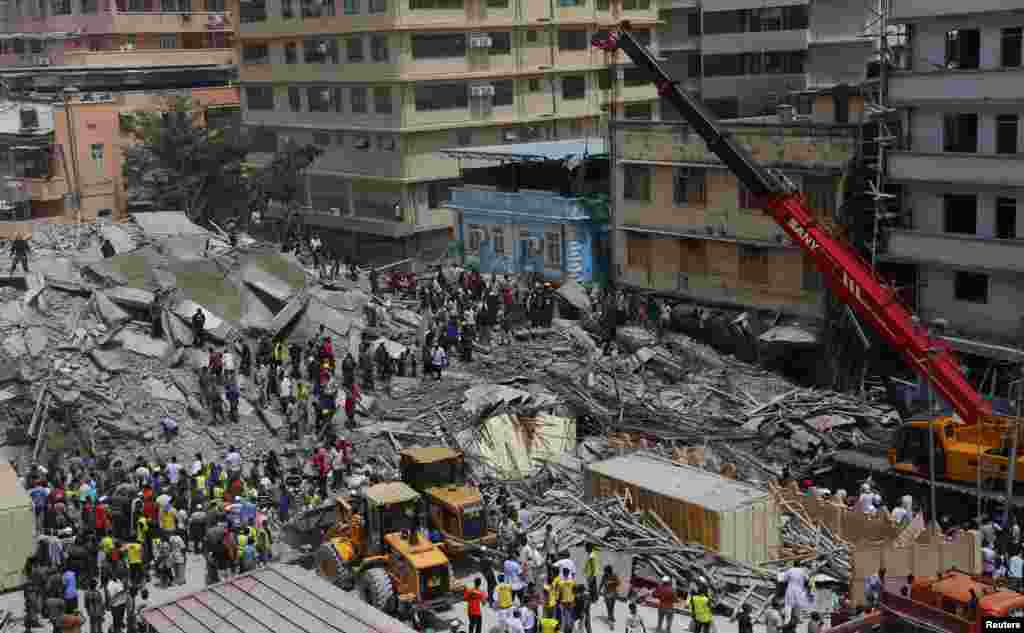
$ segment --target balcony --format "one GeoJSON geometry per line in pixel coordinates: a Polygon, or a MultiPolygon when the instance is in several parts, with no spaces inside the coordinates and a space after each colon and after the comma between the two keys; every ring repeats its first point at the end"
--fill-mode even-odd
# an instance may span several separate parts
{"type": "Polygon", "coordinates": [[[557,221],[589,219],[589,214],[577,198],[560,196],[554,193],[529,191],[511,192],[504,192],[482,189],[456,188],[451,190],[451,199],[448,206],[465,212],[514,216],[532,216],[533,218],[557,221]]]}
{"type": "Polygon", "coordinates": [[[1024,187],[1024,154],[973,154],[894,152],[888,156],[889,177],[896,181],[911,181],[1003,187],[1024,187]]]}
{"type": "Polygon", "coordinates": [[[786,30],[759,32],[750,32],[704,35],[701,40],[702,54],[732,54],[744,52],[754,52],[789,51],[806,49],[809,41],[809,31],[805,29],[798,30],[786,30]]]}
{"type": "Polygon", "coordinates": [[[198,33],[232,31],[231,13],[223,12],[201,12],[179,13],[151,12],[114,12],[113,17],[112,33],[136,34],[141,33],[198,33]]]}
{"type": "Polygon", "coordinates": [[[235,57],[234,49],[225,48],[221,49],[138,49],[130,51],[82,51],[64,52],[64,63],[73,66],[123,66],[178,65],[187,66],[204,64],[233,65],[235,57]]]}
{"type": "Polygon", "coordinates": [[[889,82],[889,99],[894,103],[916,104],[926,102],[946,103],[971,102],[979,102],[983,98],[986,104],[996,105],[1001,103],[1016,104],[1024,99],[1024,69],[1016,68],[1002,69],[934,71],[926,72],[899,72],[892,75],[889,82]]]}
{"type": "Polygon", "coordinates": [[[963,15],[969,11],[972,14],[1007,11],[1009,6],[1015,9],[1017,7],[1002,0],[978,0],[971,2],[969,6],[957,0],[899,0],[901,1],[892,3],[890,20],[900,21],[918,18],[942,16],[958,16],[963,15]]]}
{"type": "Polygon", "coordinates": [[[898,260],[925,262],[941,265],[989,270],[997,270],[1024,273],[1024,240],[1011,240],[987,238],[949,234],[938,234],[907,230],[891,229],[888,235],[887,258],[898,260]]]}

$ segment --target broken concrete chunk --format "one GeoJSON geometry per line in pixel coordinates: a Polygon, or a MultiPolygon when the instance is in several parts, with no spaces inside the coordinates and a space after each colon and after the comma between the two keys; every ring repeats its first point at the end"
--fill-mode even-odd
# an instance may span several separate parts
{"type": "Polygon", "coordinates": [[[277,335],[297,318],[305,309],[310,299],[309,294],[303,292],[291,300],[275,317],[271,324],[270,330],[272,334],[277,335]]]}
{"type": "Polygon", "coordinates": [[[45,349],[48,343],[48,335],[45,329],[40,327],[33,327],[28,329],[25,335],[25,341],[29,354],[33,357],[39,356],[45,349]]]}
{"type": "Polygon", "coordinates": [[[98,290],[93,293],[93,304],[97,313],[107,324],[114,325],[126,322],[131,319],[130,315],[115,304],[104,292],[98,290]]]}
{"type": "Polygon", "coordinates": [[[570,279],[561,285],[557,290],[557,294],[572,306],[578,310],[585,313],[590,312],[591,308],[589,297],[586,291],[576,280],[570,279]]]}
{"type": "Polygon", "coordinates": [[[282,304],[287,303],[296,292],[289,284],[263,269],[251,261],[242,272],[242,281],[282,304]]]}
{"type": "Polygon", "coordinates": [[[108,297],[116,303],[136,309],[149,309],[155,298],[153,293],[142,289],[132,288],[125,286],[119,286],[105,290],[108,297]]]}
{"type": "Polygon", "coordinates": [[[384,338],[378,338],[369,344],[371,353],[375,353],[377,348],[383,344],[390,358],[394,359],[398,359],[404,354],[407,348],[403,345],[394,341],[384,338]]]}
{"type": "Polygon", "coordinates": [[[31,271],[25,275],[27,290],[22,299],[23,304],[28,306],[39,297],[46,286],[45,279],[41,273],[37,271],[31,271]]]}
{"type": "Polygon", "coordinates": [[[128,366],[125,361],[120,350],[110,350],[94,349],[89,352],[89,356],[98,367],[103,370],[112,373],[119,373],[127,370],[128,366]]]}
{"type": "Polygon", "coordinates": [[[143,385],[154,399],[170,401],[174,402],[187,403],[187,399],[183,393],[174,385],[169,385],[154,377],[150,377],[144,381],[143,385]]]}
{"type": "Polygon", "coordinates": [[[92,275],[102,282],[118,285],[123,285],[129,282],[127,277],[104,262],[97,262],[83,267],[83,271],[92,275]]]}
{"type": "Polygon", "coordinates": [[[624,346],[628,351],[632,352],[645,347],[651,347],[657,344],[656,340],[653,334],[644,328],[632,326],[618,328],[616,332],[616,340],[619,344],[624,346]]]}
{"type": "Polygon", "coordinates": [[[12,324],[20,324],[24,317],[24,311],[22,303],[18,301],[9,301],[4,303],[0,304],[0,320],[12,324]]]}
{"type": "Polygon", "coordinates": [[[119,341],[126,350],[141,355],[156,358],[164,358],[167,354],[169,350],[169,346],[165,341],[159,340],[128,330],[123,330],[116,335],[115,339],[119,341]]]}
{"type": "Polygon", "coordinates": [[[130,423],[119,417],[118,419],[97,418],[97,422],[98,426],[108,432],[111,436],[116,438],[133,439],[137,441],[142,441],[145,437],[146,431],[130,423]]]}
{"type": "Polygon", "coordinates": [[[116,254],[121,254],[129,252],[135,248],[135,244],[133,238],[123,229],[115,225],[107,224],[101,227],[101,232],[104,238],[108,239],[114,247],[116,254]]]}
{"type": "Polygon", "coordinates": [[[285,425],[284,418],[276,413],[270,411],[265,408],[257,408],[257,414],[271,433],[275,435],[279,434],[285,425]]]}
{"type": "Polygon", "coordinates": [[[181,346],[188,347],[194,345],[194,335],[190,326],[182,321],[176,314],[164,311],[165,322],[167,330],[174,342],[181,346]]]}
{"type": "Polygon", "coordinates": [[[15,359],[21,358],[28,354],[28,351],[24,337],[20,331],[15,331],[4,337],[3,348],[7,355],[15,359]]]}
{"type": "Polygon", "coordinates": [[[419,329],[422,324],[422,317],[411,310],[401,309],[396,309],[391,312],[391,318],[398,323],[412,328],[419,329]]]}

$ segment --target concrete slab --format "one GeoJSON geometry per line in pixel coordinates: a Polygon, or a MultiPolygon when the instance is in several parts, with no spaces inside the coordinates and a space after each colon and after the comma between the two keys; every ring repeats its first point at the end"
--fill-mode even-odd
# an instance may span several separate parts
{"type": "Polygon", "coordinates": [[[148,336],[139,334],[130,330],[122,330],[114,338],[121,343],[125,350],[144,356],[156,358],[162,358],[167,355],[170,347],[166,341],[154,339],[148,336]]]}
{"type": "Polygon", "coordinates": [[[135,241],[125,230],[118,226],[110,224],[104,224],[100,230],[103,236],[111,242],[117,254],[125,253],[135,249],[135,241]]]}
{"type": "Polygon", "coordinates": [[[184,394],[173,384],[168,384],[154,377],[150,377],[145,380],[143,384],[144,387],[154,399],[181,403],[186,404],[188,400],[184,394]]]}
{"type": "Polygon", "coordinates": [[[153,293],[146,290],[124,286],[117,286],[119,287],[110,288],[105,291],[108,297],[116,303],[136,309],[149,309],[155,298],[153,293]]]}
{"type": "Polygon", "coordinates": [[[343,291],[331,291],[320,289],[314,292],[315,297],[327,305],[338,310],[351,311],[361,314],[370,300],[369,295],[361,290],[343,291]]]}
{"type": "Polygon", "coordinates": [[[418,330],[422,325],[422,317],[418,314],[410,310],[402,309],[396,309],[391,311],[390,315],[393,320],[398,323],[418,330]]]}
{"type": "Polygon", "coordinates": [[[402,356],[405,352],[407,348],[406,346],[386,338],[378,338],[370,343],[370,347],[371,353],[375,353],[378,346],[384,345],[387,352],[391,358],[396,359],[402,356]]]}
{"type": "Polygon", "coordinates": [[[161,239],[159,248],[165,254],[170,257],[184,262],[201,260],[205,259],[214,252],[214,242],[209,236],[180,236],[161,239]]]}
{"type": "Polygon", "coordinates": [[[104,292],[98,290],[93,292],[93,305],[96,311],[106,324],[111,325],[115,325],[123,323],[131,319],[130,315],[115,304],[104,292]]]}
{"type": "Polygon", "coordinates": [[[39,271],[32,271],[25,275],[27,290],[21,299],[24,305],[29,305],[39,297],[46,286],[46,282],[44,276],[39,271]]]}
{"type": "Polygon", "coordinates": [[[284,429],[285,425],[284,418],[278,414],[265,409],[257,409],[257,414],[271,433],[277,435],[284,429]]]}
{"type": "Polygon", "coordinates": [[[589,297],[585,289],[574,279],[570,279],[561,285],[557,290],[557,294],[569,303],[570,305],[584,313],[590,313],[591,307],[589,297]]]}
{"type": "Polygon", "coordinates": [[[111,349],[107,350],[96,348],[89,352],[89,356],[97,366],[102,370],[111,373],[119,373],[127,370],[128,366],[123,356],[123,352],[118,349],[111,349]]]}
{"type": "Polygon", "coordinates": [[[194,345],[194,336],[190,326],[175,314],[165,310],[164,313],[166,320],[165,322],[169,333],[173,340],[179,345],[187,347],[194,345]]]}
{"type": "Polygon", "coordinates": [[[221,328],[226,325],[224,319],[205,307],[191,300],[186,299],[180,302],[174,307],[173,312],[187,323],[191,325],[191,320],[197,308],[201,308],[205,315],[205,322],[204,331],[208,333],[221,328]]]}
{"type": "Polygon", "coordinates": [[[24,318],[24,311],[23,304],[19,301],[13,300],[0,304],[0,321],[12,324],[21,324],[24,318]]]}
{"type": "Polygon", "coordinates": [[[160,211],[158,212],[144,212],[131,214],[132,218],[139,227],[148,237],[155,238],[182,235],[206,235],[210,233],[189,220],[185,213],[176,211],[160,211]]]}
{"type": "Polygon", "coordinates": [[[40,272],[47,280],[72,284],[78,284],[82,281],[80,272],[72,259],[59,257],[48,257],[33,262],[33,266],[34,270],[40,272]]]}
{"type": "Polygon", "coordinates": [[[129,277],[117,270],[106,261],[100,261],[83,266],[83,270],[91,274],[100,280],[119,285],[123,285],[129,283],[129,277]]]}
{"type": "Polygon", "coordinates": [[[291,287],[288,283],[253,263],[248,263],[242,271],[242,281],[284,305],[296,294],[296,290],[291,287]]]}
{"type": "Polygon", "coordinates": [[[246,330],[255,330],[261,332],[268,332],[274,319],[274,314],[271,310],[256,294],[252,289],[245,287],[242,291],[242,316],[240,320],[240,326],[246,330]]]}
{"type": "Polygon", "coordinates": [[[292,299],[285,307],[282,311],[277,314],[272,322],[270,331],[275,335],[279,333],[289,325],[304,311],[308,304],[310,299],[310,295],[304,292],[292,299]]]}
{"type": "Polygon", "coordinates": [[[363,327],[363,319],[354,313],[335,309],[316,298],[311,298],[304,312],[291,332],[291,337],[300,340],[306,340],[318,334],[319,327],[322,323],[335,341],[345,340],[352,327],[363,327]]]}
{"type": "Polygon", "coordinates": [[[28,351],[24,337],[20,331],[15,331],[4,337],[3,348],[9,357],[13,359],[18,359],[27,355],[28,351]]]}
{"type": "Polygon", "coordinates": [[[48,342],[48,335],[46,330],[41,327],[30,327],[25,334],[25,342],[29,353],[32,357],[36,357],[46,349],[48,342]]]}

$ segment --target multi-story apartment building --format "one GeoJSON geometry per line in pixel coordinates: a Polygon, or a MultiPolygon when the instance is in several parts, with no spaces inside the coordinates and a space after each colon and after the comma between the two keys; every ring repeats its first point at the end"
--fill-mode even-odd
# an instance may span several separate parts
{"type": "Polygon", "coordinates": [[[0,66],[48,66],[52,65],[141,67],[153,65],[233,64],[232,18],[226,10],[224,0],[9,0],[6,4],[4,32],[10,35],[0,39],[0,66]]]}
{"type": "Polygon", "coordinates": [[[308,172],[306,201],[312,212],[303,218],[307,224],[333,229],[325,239],[345,241],[358,252],[370,251],[401,256],[400,241],[415,250],[427,243],[444,245],[448,239],[452,213],[444,207],[450,187],[459,181],[459,161],[440,152],[451,147],[579,137],[598,131],[604,107],[613,100],[656,117],[654,86],[627,68],[618,68],[614,83],[607,68],[609,57],[589,45],[592,34],[628,18],[655,48],[656,5],[646,0],[338,0],[259,0],[241,5],[238,33],[244,123],[257,128],[268,153],[285,140],[321,145],[325,153],[308,172]]]}
{"type": "Polygon", "coordinates": [[[136,82],[126,86],[124,71],[95,68],[70,72],[54,67],[29,71],[0,73],[0,78],[16,100],[7,102],[0,117],[0,216],[7,219],[64,215],[71,218],[122,217],[128,209],[128,196],[122,176],[123,147],[135,141],[121,126],[121,115],[139,110],[157,109],[165,106],[167,98],[187,96],[202,106],[207,116],[215,112],[222,124],[225,114],[230,120],[232,108],[237,113],[239,99],[237,86],[229,85],[233,75],[231,69],[176,67],[152,67],[136,82]],[[68,193],[76,194],[81,203],[80,210],[69,203],[68,193]],[[73,84],[75,91],[64,92],[62,88],[73,84]]]}
{"type": "MultiPolygon", "coordinates": [[[[770,112],[792,92],[827,87],[843,83],[859,85],[864,78],[868,58],[874,50],[870,32],[877,0],[669,0],[662,4],[658,39],[661,53],[667,60],[667,68],[684,87],[699,94],[721,118],[746,117],[770,112]]],[[[673,111],[665,110],[663,119],[677,118],[673,111]]]]}
{"type": "MultiPolygon", "coordinates": [[[[813,260],[786,237],[782,229],[756,205],[750,195],[696,134],[678,123],[616,122],[613,205],[614,273],[623,287],[646,289],[708,305],[743,309],[770,310],[820,323],[825,318],[824,285],[813,260]]],[[[858,149],[858,126],[831,122],[825,115],[800,121],[787,115],[733,120],[723,125],[765,165],[779,169],[803,191],[820,221],[832,226],[842,200],[842,176],[858,149]]],[[[832,110],[829,98],[820,98],[820,105],[832,110]]]]}
{"type": "Polygon", "coordinates": [[[928,324],[942,318],[950,341],[962,352],[986,358],[1022,362],[1021,338],[1024,333],[1024,183],[1024,66],[1022,62],[1022,33],[1024,29],[1024,4],[984,0],[964,6],[948,0],[902,0],[893,3],[891,21],[908,26],[908,45],[899,67],[889,74],[888,104],[901,110],[903,135],[899,149],[888,154],[887,174],[890,181],[901,186],[902,227],[890,229],[885,257],[911,288],[917,311],[928,324]]]}

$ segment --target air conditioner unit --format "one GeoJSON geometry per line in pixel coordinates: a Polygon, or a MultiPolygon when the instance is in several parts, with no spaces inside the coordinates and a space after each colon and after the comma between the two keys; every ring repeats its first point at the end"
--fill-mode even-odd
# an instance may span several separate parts
{"type": "Polygon", "coordinates": [[[51,62],[49,58],[44,56],[43,57],[39,57],[37,60],[37,65],[44,66],[49,66],[51,62]]]}
{"type": "Polygon", "coordinates": [[[470,87],[470,97],[493,97],[495,93],[494,85],[480,85],[470,87]]]}
{"type": "Polygon", "coordinates": [[[493,42],[491,37],[483,35],[470,36],[469,43],[470,48],[489,48],[492,46],[493,42]]]}
{"type": "Polygon", "coordinates": [[[340,216],[341,214],[341,209],[337,207],[333,207],[329,209],[329,211],[331,215],[340,216]]]}

